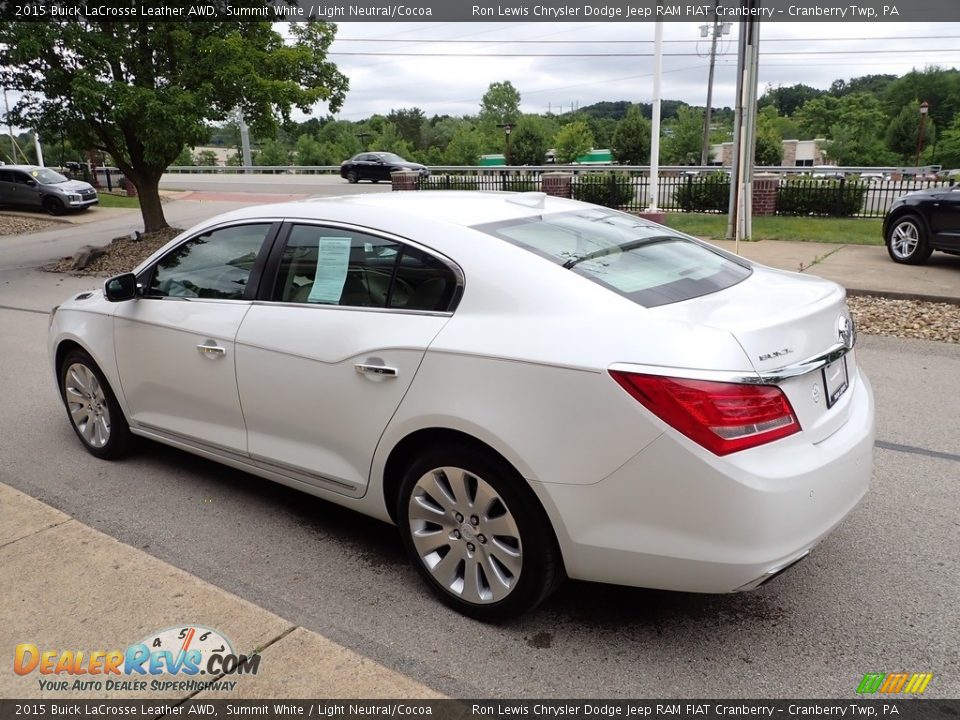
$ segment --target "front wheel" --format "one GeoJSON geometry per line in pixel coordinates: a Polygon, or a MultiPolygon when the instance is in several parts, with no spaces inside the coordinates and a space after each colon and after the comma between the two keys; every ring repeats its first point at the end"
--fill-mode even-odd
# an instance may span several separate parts
{"type": "Polygon", "coordinates": [[[68,353],[60,367],[60,385],[61,395],[72,427],[88,452],[101,459],[114,459],[121,456],[128,448],[130,441],[129,427],[115,396],[97,365],[86,352],[76,349],[68,353]]]}
{"type": "Polygon", "coordinates": [[[48,214],[56,216],[65,213],[65,207],[62,201],[55,197],[51,196],[47,196],[43,201],[43,208],[48,214]]]}
{"type": "Polygon", "coordinates": [[[347,179],[349,183],[354,184],[358,182],[359,178],[358,173],[353,170],[347,172],[347,179]]]}
{"type": "Polygon", "coordinates": [[[920,218],[914,215],[904,215],[891,224],[887,235],[886,242],[888,253],[894,262],[906,264],[921,264],[927,261],[932,253],[932,249],[929,244],[925,226],[920,218]]]}
{"type": "Polygon", "coordinates": [[[563,576],[561,557],[548,519],[523,478],[501,458],[468,446],[428,451],[411,465],[405,474],[397,501],[397,517],[405,549],[423,578],[444,603],[467,616],[490,622],[516,616],[535,607],[556,588],[563,576]]]}

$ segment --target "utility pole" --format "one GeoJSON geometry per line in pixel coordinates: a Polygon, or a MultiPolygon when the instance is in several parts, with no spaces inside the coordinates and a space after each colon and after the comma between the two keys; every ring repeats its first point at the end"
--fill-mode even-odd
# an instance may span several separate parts
{"type": "Polygon", "coordinates": [[[710,154],[710,135],[712,108],[713,87],[715,72],[715,64],[718,40],[720,36],[728,34],[731,27],[729,23],[720,24],[717,10],[720,0],[715,0],[713,25],[700,25],[701,36],[705,37],[709,34],[711,41],[707,97],[705,111],[700,165],[705,166],[709,164],[710,154]]]}
{"type": "Polygon", "coordinates": [[[654,76],[652,107],[651,141],[650,182],[650,200],[648,212],[653,213],[658,212],[659,190],[659,159],[661,112],[661,86],[662,62],[663,22],[658,20],[655,24],[655,43],[654,76]]]}
{"type": "Polygon", "coordinates": [[[34,131],[34,141],[37,160],[37,165],[44,168],[44,162],[41,145],[38,132],[34,131]]]}
{"type": "MultiPolygon", "coordinates": [[[[736,241],[735,250],[739,254],[739,240],[751,238],[752,232],[752,185],[755,149],[759,44],[759,21],[751,19],[741,21],[738,48],[737,95],[735,118],[733,156],[727,237],[736,241]]],[[[762,0],[744,0],[751,11],[749,17],[754,18],[762,0]]]]}
{"type": "Polygon", "coordinates": [[[10,138],[12,155],[11,153],[12,162],[16,165],[17,159],[17,144],[13,132],[13,128],[9,121],[9,112],[10,112],[7,93],[7,89],[5,87],[3,92],[6,116],[8,122],[8,133],[10,138]]]}

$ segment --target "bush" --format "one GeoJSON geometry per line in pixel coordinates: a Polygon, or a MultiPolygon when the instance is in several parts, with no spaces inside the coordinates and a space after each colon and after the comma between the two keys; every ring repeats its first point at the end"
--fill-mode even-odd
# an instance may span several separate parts
{"type": "Polygon", "coordinates": [[[635,196],[635,189],[632,179],[627,173],[597,173],[582,175],[575,179],[573,186],[573,195],[574,199],[616,209],[631,202],[635,196]]]}
{"type": "Polygon", "coordinates": [[[840,217],[856,215],[861,211],[867,190],[867,185],[858,181],[837,180],[833,179],[793,178],[783,182],[778,190],[777,213],[781,215],[820,215],[840,217]]]}
{"type": "Polygon", "coordinates": [[[472,176],[433,175],[427,178],[420,178],[419,184],[419,188],[423,190],[477,190],[481,189],[480,178],[472,176]]]}
{"type": "Polygon", "coordinates": [[[502,189],[506,191],[523,192],[537,191],[539,189],[536,181],[532,178],[527,177],[507,176],[502,179],[502,189]]]}
{"type": "Polygon", "coordinates": [[[730,185],[730,177],[724,172],[715,172],[701,177],[689,177],[682,179],[682,185],[675,191],[674,198],[680,210],[690,212],[726,212],[729,207],[730,185]]]}

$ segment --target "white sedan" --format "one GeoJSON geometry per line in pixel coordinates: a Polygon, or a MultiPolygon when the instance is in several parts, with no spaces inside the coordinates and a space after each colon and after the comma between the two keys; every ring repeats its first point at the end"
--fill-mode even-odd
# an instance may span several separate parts
{"type": "Polygon", "coordinates": [[[60,305],[50,318],[49,351],[69,420],[86,449],[105,460],[123,453],[132,434],[166,443],[396,524],[412,562],[440,598],[463,613],[482,619],[500,619],[533,608],[565,578],[684,591],[722,593],[753,589],[800,560],[851,511],[867,490],[871,475],[874,407],[870,385],[856,362],[855,335],[842,288],[828,281],[760,266],[664,227],[613,210],[536,193],[404,192],[251,207],[214,218],[180,235],[138,267],[60,305]]]}

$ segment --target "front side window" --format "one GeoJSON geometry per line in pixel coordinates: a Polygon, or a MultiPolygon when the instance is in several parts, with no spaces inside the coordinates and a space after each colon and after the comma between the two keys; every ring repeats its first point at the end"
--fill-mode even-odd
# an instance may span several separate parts
{"type": "Polygon", "coordinates": [[[176,247],[157,262],[145,296],[151,297],[170,297],[242,300],[254,264],[271,226],[268,222],[227,227],[207,232],[176,247]]]}
{"type": "Polygon", "coordinates": [[[598,209],[519,219],[485,225],[476,228],[530,251],[646,307],[653,307],[694,298],[724,289],[740,282],[751,274],[750,265],[737,263],[726,256],[666,228],[651,225],[635,217],[619,212],[598,209]]]}
{"type": "Polygon", "coordinates": [[[420,250],[402,243],[356,231],[309,225],[293,225],[282,255],[272,297],[274,301],[312,304],[435,311],[447,309],[456,288],[456,276],[442,261],[420,250]]]}

